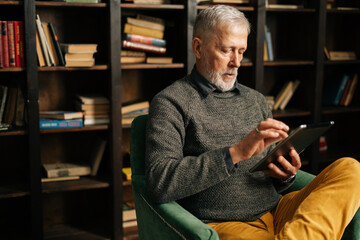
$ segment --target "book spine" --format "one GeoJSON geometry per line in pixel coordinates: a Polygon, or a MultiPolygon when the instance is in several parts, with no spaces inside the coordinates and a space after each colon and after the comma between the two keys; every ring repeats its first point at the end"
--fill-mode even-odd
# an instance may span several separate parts
{"type": "Polygon", "coordinates": [[[65,65],[65,63],[64,57],[61,50],[60,45],[58,41],[58,38],[55,31],[54,27],[52,23],[48,23],[49,29],[52,39],[55,49],[57,57],[58,57],[60,67],[65,65]]]}
{"type": "Polygon", "coordinates": [[[164,32],[162,31],[146,28],[133,25],[126,23],[124,29],[124,33],[127,33],[141,35],[149,37],[157,38],[162,39],[164,35],[164,32]]]}
{"type": "Polygon", "coordinates": [[[16,67],[15,52],[15,44],[14,27],[14,22],[12,21],[7,21],[7,28],[8,36],[9,60],[9,67],[16,67]]]}
{"type": "Polygon", "coordinates": [[[3,60],[3,56],[4,52],[3,54],[2,38],[2,26],[1,22],[3,21],[0,21],[0,67],[4,67],[3,60]]]}
{"type": "Polygon", "coordinates": [[[43,55],[47,66],[51,66],[51,64],[48,51],[47,49],[45,35],[41,25],[41,21],[40,20],[39,15],[37,15],[36,20],[36,24],[39,37],[39,42],[40,40],[43,55]]]}
{"type": "Polygon", "coordinates": [[[14,33],[15,51],[15,63],[16,67],[21,67],[20,58],[20,30],[19,21],[14,21],[14,33]]]}
{"type": "Polygon", "coordinates": [[[2,36],[2,40],[3,54],[3,67],[9,67],[9,57],[8,40],[7,25],[7,21],[1,21],[2,29],[2,33],[1,31],[2,36]]]}
{"type": "Polygon", "coordinates": [[[122,47],[135,50],[139,50],[153,53],[164,54],[166,53],[166,48],[157,46],[150,45],[138,43],[132,42],[125,40],[123,40],[122,45],[122,47]]]}
{"type": "Polygon", "coordinates": [[[149,37],[133,34],[126,34],[126,40],[133,42],[141,43],[149,45],[152,45],[164,47],[166,46],[166,40],[162,39],[155,38],[149,37]]]}
{"type": "Polygon", "coordinates": [[[19,47],[20,63],[20,67],[24,67],[25,66],[24,59],[24,28],[23,21],[17,21],[19,32],[19,47]]]}
{"type": "Polygon", "coordinates": [[[349,80],[350,76],[347,74],[345,74],[342,79],[336,96],[334,101],[334,105],[337,106],[339,105],[341,98],[343,94],[348,80],[349,80]]]}
{"type": "Polygon", "coordinates": [[[82,119],[74,120],[61,120],[45,119],[41,118],[43,119],[40,119],[40,128],[43,129],[63,128],[76,128],[83,127],[83,121],[82,119]]]}

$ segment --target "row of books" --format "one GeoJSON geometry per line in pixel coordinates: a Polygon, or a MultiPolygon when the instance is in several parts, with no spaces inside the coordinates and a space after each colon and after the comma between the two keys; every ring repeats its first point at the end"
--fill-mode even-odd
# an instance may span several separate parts
{"type": "Polygon", "coordinates": [[[80,179],[81,176],[97,176],[99,169],[107,144],[107,140],[101,137],[102,136],[97,136],[90,151],[89,160],[85,162],[61,163],[47,163],[43,164],[43,173],[42,182],[62,181],[71,180],[75,180],[80,179]]]}
{"type": "Polygon", "coordinates": [[[23,27],[23,21],[0,21],[0,67],[24,67],[24,48],[23,27]]]}
{"type": "Polygon", "coordinates": [[[358,73],[354,74],[343,74],[334,76],[324,83],[323,101],[323,105],[328,106],[349,106],[351,103],[358,84],[358,73]]]}
{"type": "Polygon", "coordinates": [[[277,109],[283,110],[285,109],[289,102],[292,98],[296,90],[300,84],[300,80],[296,80],[292,81],[287,81],[276,96],[276,98],[273,96],[268,96],[266,97],[269,105],[272,110],[279,110],[277,109]]]}
{"type": "Polygon", "coordinates": [[[95,65],[95,60],[94,55],[97,51],[97,44],[86,44],[64,43],[59,43],[58,38],[53,25],[51,22],[45,22],[40,20],[40,16],[38,14],[36,17],[36,25],[37,29],[36,34],[36,48],[39,66],[41,67],[46,66],[54,66],[77,67],[90,67],[95,65]]]}
{"type": "Polygon", "coordinates": [[[264,61],[274,61],[274,53],[273,48],[272,37],[271,32],[269,27],[265,25],[265,29],[264,48],[264,61]]]}
{"type": "MultiPolygon", "coordinates": [[[[109,124],[110,120],[109,115],[110,110],[109,101],[106,97],[99,95],[83,95],[78,94],[76,97],[74,109],[73,111],[56,110],[54,111],[40,111],[40,129],[63,128],[79,128],[85,126],[109,124]]],[[[131,124],[134,118],[141,115],[147,114],[149,110],[149,101],[140,101],[138,102],[128,104],[122,107],[122,124],[131,124]]]]}
{"type": "Polygon", "coordinates": [[[13,126],[24,126],[25,122],[25,103],[22,88],[19,86],[10,86],[0,85],[0,131],[4,131],[12,129],[13,126]]]}
{"type": "Polygon", "coordinates": [[[121,53],[121,63],[172,63],[172,57],[164,57],[154,56],[154,54],[159,54],[164,55],[167,50],[166,46],[167,42],[164,38],[165,24],[165,20],[161,18],[145,15],[137,14],[136,18],[127,17],[127,21],[124,26],[124,39],[122,42],[122,48],[127,49],[121,53]]]}

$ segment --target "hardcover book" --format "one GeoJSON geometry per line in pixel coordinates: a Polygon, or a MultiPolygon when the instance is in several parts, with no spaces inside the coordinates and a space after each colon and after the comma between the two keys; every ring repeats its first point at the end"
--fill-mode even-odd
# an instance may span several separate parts
{"type": "Polygon", "coordinates": [[[41,111],[40,114],[40,118],[44,118],[59,119],[72,119],[83,118],[83,112],[79,111],[62,111],[58,110],[56,111],[41,111]]]}
{"type": "Polygon", "coordinates": [[[83,176],[88,175],[91,173],[91,169],[89,164],[79,163],[52,163],[48,164],[43,164],[44,169],[47,177],[49,178],[54,177],[58,177],[77,176],[83,176]]]}
{"type": "Polygon", "coordinates": [[[144,44],[140,43],[132,42],[125,40],[123,40],[122,43],[122,47],[125,48],[130,49],[137,50],[154,53],[161,54],[165,54],[166,52],[166,48],[157,46],[144,44]]]}

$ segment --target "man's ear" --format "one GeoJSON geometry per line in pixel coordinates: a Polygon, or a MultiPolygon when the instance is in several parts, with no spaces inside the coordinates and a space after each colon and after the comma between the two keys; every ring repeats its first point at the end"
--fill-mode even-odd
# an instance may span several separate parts
{"type": "Polygon", "coordinates": [[[196,58],[199,59],[200,59],[201,53],[201,48],[202,42],[200,38],[196,37],[194,37],[192,41],[192,48],[196,58]]]}

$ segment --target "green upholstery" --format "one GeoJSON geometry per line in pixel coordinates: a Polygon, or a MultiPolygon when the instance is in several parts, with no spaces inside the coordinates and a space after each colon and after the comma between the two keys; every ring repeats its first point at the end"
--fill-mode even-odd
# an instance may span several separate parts
{"type": "MultiPolygon", "coordinates": [[[[194,239],[219,239],[218,235],[213,229],[202,222],[175,202],[163,204],[156,204],[152,202],[147,195],[146,190],[144,165],[145,157],[145,133],[147,114],[136,118],[133,122],[131,127],[130,144],[130,150],[132,174],[132,184],[134,195],[140,240],[151,240],[155,239],[159,240],[194,239]]],[[[347,228],[342,239],[345,240],[351,240],[360,239],[360,213],[358,211],[350,224],[347,228]]],[[[295,191],[300,189],[307,185],[315,176],[306,172],[299,170],[295,182],[287,192],[295,191]]]]}

